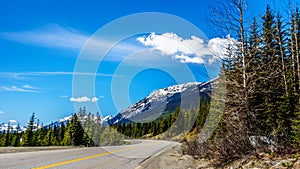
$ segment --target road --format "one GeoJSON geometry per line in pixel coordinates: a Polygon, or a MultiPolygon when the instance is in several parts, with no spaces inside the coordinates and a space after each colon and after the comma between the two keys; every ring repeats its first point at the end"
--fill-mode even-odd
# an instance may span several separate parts
{"type": "Polygon", "coordinates": [[[37,169],[53,168],[58,169],[66,168],[77,169],[118,169],[123,168],[130,169],[134,169],[143,161],[149,157],[154,155],[165,151],[177,145],[179,143],[173,142],[154,140],[136,140],[134,144],[118,146],[95,147],[87,148],[79,148],[59,150],[38,151],[34,152],[10,153],[4,154],[0,154],[0,169],[28,169],[32,168],[37,169]]]}

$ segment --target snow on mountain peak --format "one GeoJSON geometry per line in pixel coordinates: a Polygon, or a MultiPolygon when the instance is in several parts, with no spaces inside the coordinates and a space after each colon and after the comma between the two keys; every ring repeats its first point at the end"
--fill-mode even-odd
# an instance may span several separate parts
{"type": "MultiPolygon", "coordinates": [[[[149,117],[145,117],[147,113],[150,117],[151,116],[152,120],[159,117],[163,112],[167,111],[171,111],[176,106],[181,107],[181,99],[182,95],[189,97],[191,95],[195,95],[199,97],[199,93],[203,93],[210,92],[211,88],[210,84],[215,82],[215,78],[211,81],[203,83],[197,82],[191,82],[172,86],[157,90],[153,92],[145,98],[128,107],[128,108],[122,111],[114,117],[108,121],[111,125],[112,124],[128,120],[133,121],[140,122],[144,122],[138,120],[143,119],[149,118],[149,117]]],[[[188,102],[183,104],[188,105],[188,102]]]]}

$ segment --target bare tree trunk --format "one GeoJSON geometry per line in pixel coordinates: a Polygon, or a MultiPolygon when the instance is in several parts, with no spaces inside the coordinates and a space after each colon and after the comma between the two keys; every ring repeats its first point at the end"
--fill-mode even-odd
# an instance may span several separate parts
{"type": "Polygon", "coordinates": [[[282,74],[284,82],[285,90],[285,95],[288,96],[288,89],[286,75],[285,73],[286,71],[284,59],[284,54],[282,40],[283,40],[281,36],[279,35],[280,33],[280,28],[279,26],[281,25],[277,25],[278,37],[279,46],[280,50],[281,64],[282,68],[281,72],[282,70],[282,74]]]}
{"type": "Polygon", "coordinates": [[[298,38],[296,32],[294,33],[295,39],[295,43],[296,45],[295,46],[296,50],[295,48],[296,52],[295,50],[296,54],[297,68],[298,82],[298,89],[297,89],[299,92],[300,88],[300,74],[299,59],[299,53],[298,38]]]}
{"type": "MultiPolygon", "coordinates": [[[[292,77],[293,77],[296,79],[293,79],[293,83],[299,80],[297,79],[295,78],[298,77],[298,75],[296,71],[295,53],[294,48],[295,50],[294,45],[294,43],[293,38],[294,40],[293,36],[294,38],[294,29],[291,27],[290,31],[291,35],[291,43],[290,41],[291,48],[290,46],[291,50],[291,56],[292,66],[291,64],[292,70],[292,77]]],[[[293,88],[295,95],[298,92],[297,85],[294,85],[293,88]]],[[[291,24],[293,24],[292,22],[291,24]]]]}
{"type": "Polygon", "coordinates": [[[288,96],[288,89],[286,77],[285,73],[286,71],[284,60],[284,56],[281,42],[279,43],[280,47],[280,51],[281,59],[282,70],[282,74],[284,82],[285,88],[285,95],[288,96]]]}
{"type": "MultiPolygon", "coordinates": [[[[244,22],[244,16],[243,11],[244,13],[243,4],[244,4],[243,0],[239,0],[238,4],[236,5],[238,5],[239,15],[239,22],[240,30],[241,46],[242,56],[243,72],[243,86],[245,90],[246,88],[246,69],[245,58],[246,54],[245,49],[245,39],[244,22]]],[[[246,97],[245,98],[246,100],[246,97]]]]}

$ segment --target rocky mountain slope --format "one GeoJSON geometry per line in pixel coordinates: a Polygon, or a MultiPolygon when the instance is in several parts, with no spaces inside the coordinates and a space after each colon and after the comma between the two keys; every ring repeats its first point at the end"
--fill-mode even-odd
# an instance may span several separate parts
{"type": "Polygon", "coordinates": [[[130,106],[126,109],[122,111],[108,121],[109,124],[123,123],[128,121],[141,122],[149,122],[154,120],[161,116],[163,113],[173,111],[177,108],[186,109],[192,109],[190,108],[196,109],[201,98],[205,97],[208,98],[212,90],[213,85],[217,83],[216,78],[212,80],[204,83],[194,82],[171,86],[166,88],[155,91],[149,95],[145,98],[130,106]]]}

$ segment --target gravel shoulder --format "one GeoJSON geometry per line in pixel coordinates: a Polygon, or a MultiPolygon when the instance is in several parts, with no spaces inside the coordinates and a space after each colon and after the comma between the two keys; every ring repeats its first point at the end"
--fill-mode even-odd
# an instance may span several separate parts
{"type": "MultiPolygon", "coordinates": [[[[192,169],[197,168],[200,166],[199,161],[194,160],[191,156],[186,155],[182,155],[181,146],[181,144],[179,144],[160,154],[156,154],[156,155],[151,157],[139,164],[139,167],[135,168],[138,169],[151,169],[155,168],[172,169],[184,169],[182,168],[188,169],[192,169]]],[[[204,164],[203,161],[202,164],[204,164]]]]}
{"type": "Polygon", "coordinates": [[[277,158],[264,157],[258,158],[254,157],[250,158],[245,158],[235,161],[228,165],[221,167],[214,167],[214,160],[202,159],[195,159],[188,155],[182,155],[181,144],[169,149],[163,153],[153,156],[142,162],[138,165],[140,166],[135,169],[151,169],[155,168],[172,169],[212,169],[216,168],[235,169],[241,168],[246,169],[259,169],[263,168],[280,169],[300,169],[300,154],[277,158]]]}

